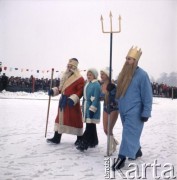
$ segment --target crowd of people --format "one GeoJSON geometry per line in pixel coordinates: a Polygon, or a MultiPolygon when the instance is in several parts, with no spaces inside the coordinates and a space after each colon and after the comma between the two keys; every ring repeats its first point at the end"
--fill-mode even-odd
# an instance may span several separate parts
{"type": "Polygon", "coordinates": [[[162,97],[173,98],[177,98],[177,87],[175,86],[168,86],[168,85],[164,83],[159,83],[161,84],[153,82],[152,85],[153,96],[162,97]]]}
{"type": "MultiPolygon", "coordinates": [[[[0,91],[4,90],[12,92],[22,91],[31,93],[33,92],[42,91],[47,92],[50,86],[50,84],[51,80],[48,78],[36,78],[31,75],[31,77],[29,78],[15,77],[13,76],[9,77],[5,75],[5,73],[3,73],[3,75],[0,76],[0,91]]],[[[175,86],[170,86],[164,83],[161,83],[153,82],[151,83],[152,87],[153,96],[156,97],[177,98],[177,87],[175,86]]],[[[60,82],[60,78],[55,78],[54,80],[53,78],[52,86],[59,86],[60,82]]],[[[99,81],[100,83],[103,81],[99,81]]]]}
{"type": "MultiPolygon", "coordinates": [[[[0,91],[4,90],[12,92],[22,91],[31,93],[33,92],[42,91],[47,92],[50,86],[50,84],[51,80],[47,78],[36,78],[31,75],[31,77],[30,78],[14,77],[15,76],[7,77],[4,72],[2,76],[0,76],[0,91]]],[[[54,78],[52,84],[54,86],[59,86],[60,82],[60,79],[58,78],[54,78]]]]}

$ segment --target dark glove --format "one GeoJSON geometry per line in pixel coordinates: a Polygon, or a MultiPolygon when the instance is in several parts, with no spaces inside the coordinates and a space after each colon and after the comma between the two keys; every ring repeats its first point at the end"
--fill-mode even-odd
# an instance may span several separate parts
{"type": "Polygon", "coordinates": [[[141,121],[143,122],[147,122],[148,121],[148,117],[141,117],[141,121]]]}
{"type": "Polygon", "coordinates": [[[49,89],[48,91],[48,95],[51,96],[53,96],[54,92],[53,93],[53,89],[49,89]]]}
{"type": "Polygon", "coordinates": [[[73,107],[74,105],[74,101],[70,98],[69,97],[67,102],[69,107],[73,107]]]}
{"type": "Polygon", "coordinates": [[[104,100],[105,96],[104,92],[103,94],[102,92],[100,95],[100,100],[104,100]]]}
{"type": "Polygon", "coordinates": [[[115,87],[116,89],[116,85],[113,83],[109,83],[106,88],[108,92],[112,91],[115,87]]]}
{"type": "Polygon", "coordinates": [[[93,118],[94,114],[94,112],[90,110],[89,111],[89,117],[92,118],[93,118]]]}

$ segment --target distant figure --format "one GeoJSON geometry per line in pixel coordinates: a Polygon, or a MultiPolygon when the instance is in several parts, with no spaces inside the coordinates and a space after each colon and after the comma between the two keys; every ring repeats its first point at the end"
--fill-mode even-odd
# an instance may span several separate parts
{"type": "Polygon", "coordinates": [[[30,78],[31,92],[34,93],[35,89],[35,78],[32,74],[30,78]]]}
{"type": "MultiPolygon", "coordinates": [[[[117,161],[113,164],[112,168],[114,171],[119,169],[123,167],[125,162],[127,156],[130,160],[134,160],[142,156],[141,146],[140,139],[144,124],[148,119],[151,115],[152,105],[152,89],[150,81],[148,75],[142,68],[138,67],[138,62],[140,57],[142,53],[141,49],[132,47],[129,51],[126,57],[126,61],[118,77],[116,98],[118,99],[118,105],[121,119],[123,128],[122,138],[118,155],[117,161]]],[[[113,85],[106,88],[111,92],[113,85]]]]}
{"type": "Polygon", "coordinates": [[[8,82],[8,78],[5,74],[4,72],[1,79],[2,85],[2,90],[6,90],[7,88],[8,82]]]}

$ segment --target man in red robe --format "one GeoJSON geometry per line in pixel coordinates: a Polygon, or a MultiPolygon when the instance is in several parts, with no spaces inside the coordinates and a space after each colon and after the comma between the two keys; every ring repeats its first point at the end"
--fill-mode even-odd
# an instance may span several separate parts
{"type": "Polygon", "coordinates": [[[78,60],[75,58],[73,58],[69,60],[67,67],[67,69],[61,79],[59,87],[55,87],[49,90],[48,94],[54,96],[61,94],[59,101],[58,113],[56,118],[55,121],[54,132],[55,130],[54,137],[50,139],[47,139],[47,142],[56,143],[54,144],[59,144],[61,139],[61,135],[64,133],[76,135],[77,139],[75,143],[76,144],[78,143],[83,133],[83,128],[82,115],[80,105],[80,99],[83,95],[84,79],[77,68],[78,64],[78,60]]]}

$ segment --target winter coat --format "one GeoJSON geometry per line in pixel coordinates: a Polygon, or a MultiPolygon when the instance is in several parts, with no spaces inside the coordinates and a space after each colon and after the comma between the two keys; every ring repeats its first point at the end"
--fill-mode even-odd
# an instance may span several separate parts
{"type": "MultiPolygon", "coordinates": [[[[64,133],[71,134],[81,136],[83,133],[83,126],[82,115],[80,105],[80,99],[82,96],[83,95],[84,81],[83,77],[81,76],[79,72],[75,72],[72,76],[68,77],[68,79],[65,79],[65,81],[61,91],[61,96],[60,96],[58,112],[55,122],[54,131],[59,131],[57,132],[61,134],[64,133]],[[70,99],[74,102],[73,106],[70,107],[68,104],[68,100],[70,99]]],[[[54,89],[53,87],[54,95],[54,96],[58,95],[60,93],[59,88],[55,87],[54,89]]]]}
{"type": "Polygon", "coordinates": [[[101,87],[97,79],[92,81],[87,83],[84,88],[83,101],[82,109],[83,115],[83,121],[87,123],[95,123],[95,124],[100,122],[100,99],[101,87]],[[89,110],[90,112],[90,110],[94,112],[94,114],[92,118],[90,116],[89,110]]]}

